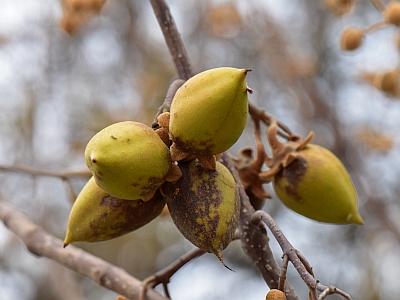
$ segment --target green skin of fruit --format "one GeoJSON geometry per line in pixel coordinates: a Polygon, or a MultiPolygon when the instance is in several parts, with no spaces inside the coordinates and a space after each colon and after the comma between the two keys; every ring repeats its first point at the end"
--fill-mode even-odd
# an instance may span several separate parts
{"type": "Polygon", "coordinates": [[[164,181],[171,166],[171,159],[169,151],[167,147],[157,134],[149,127],[144,124],[136,122],[127,121],[111,125],[98,132],[89,142],[85,151],[85,160],[87,165],[95,178],[97,184],[105,191],[115,197],[130,200],[134,200],[141,199],[155,191],[164,181]]]}
{"type": "Polygon", "coordinates": [[[319,146],[310,144],[299,152],[299,158],[283,169],[276,175],[273,184],[276,193],[283,203],[288,207],[298,213],[311,219],[322,222],[338,224],[363,224],[363,220],[359,213],[357,204],[358,200],[357,194],[350,177],[346,169],[337,157],[331,151],[319,146]]]}
{"type": "Polygon", "coordinates": [[[214,253],[222,262],[222,250],[225,249],[232,239],[238,224],[240,201],[235,181],[228,169],[217,161],[216,171],[204,169],[196,159],[188,163],[181,165],[182,175],[181,179],[174,183],[167,183],[165,189],[168,207],[173,221],[182,234],[191,242],[196,246],[206,252],[214,253]]]}
{"type": "Polygon", "coordinates": [[[71,210],[69,218],[64,246],[76,241],[95,242],[107,240],[118,237],[133,231],[143,226],[151,221],[159,215],[165,206],[166,200],[158,191],[153,198],[146,202],[125,200],[111,196],[100,188],[92,177],[84,187],[78,196],[71,210]]]}
{"type": "Polygon", "coordinates": [[[248,110],[248,103],[247,86],[245,78],[247,70],[223,67],[205,71],[196,75],[188,80],[185,84],[178,89],[173,100],[170,111],[171,116],[169,129],[172,136],[173,141],[184,151],[200,155],[206,155],[222,153],[228,149],[238,140],[244,129],[247,120],[248,110]]]}

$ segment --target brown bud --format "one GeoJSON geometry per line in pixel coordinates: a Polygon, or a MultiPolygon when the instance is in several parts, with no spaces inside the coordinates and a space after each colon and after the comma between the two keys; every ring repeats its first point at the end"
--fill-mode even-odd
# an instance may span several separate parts
{"type": "Polygon", "coordinates": [[[81,25],[82,22],[80,18],[75,14],[71,12],[65,12],[60,22],[60,25],[67,33],[72,35],[74,33],[78,30],[81,25]]]}
{"type": "Polygon", "coordinates": [[[387,23],[393,24],[397,26],[400,26],[400,2],[396,1],[393,1],[389,3],[384,12],[384,15],[387,23]]]}
{"type": "Polygon", "coordinates": [[[166,128],[168,129],[170,121],[170,113],[168,112],[167,112],[160,114],[157,118],[157,120],[160,126],[164,128],[166,128]]]}
{"type": "Polygon", "coordinates": [[[276,289],[272,289],[267,293],[266,298],[266,300],[285,300],[287,299],[285,295],[281,290],[276,289]]]}
{"type": "Polygon", "coordinates": [[[398,82],[399,78],[399,74],[397,70],[393,70],[388,72],[377,74],[374,77],[373,84],[376,88],[389,94],[394,95],[397,93],[399,85],[398,82]]]}
{"type": "Polygon", "coordinates": [[[341,39],[341,50],[346,51],[351,51],[356,49],[360,47],[362,43],[364,37],[364,33],[361,29],[352,27],[345,29],[342,34],[341,39]]]}
{"type": "Polygon", "coordinates": [[[324,3],[328,10],[332,13],[338,16],[341,16],[347,13],[349,13],[354,5],[354,0],[325,0],[324,3]]]}

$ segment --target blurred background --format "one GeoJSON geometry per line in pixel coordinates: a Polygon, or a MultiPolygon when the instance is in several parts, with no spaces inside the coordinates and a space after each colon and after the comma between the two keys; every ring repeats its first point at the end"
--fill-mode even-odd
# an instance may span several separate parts
{"type": "MultiPolygon", "coordinates": [[[[400,243],[400,97],[398,91],[399,43],[398,27],[390,26],[365,34],[361,46],[353,51],[341,51],[341,33],[348,27],[368,28],[384,18],[376,1],[298,0],[199,1],[169,0],[169,4],[196,72],[220,66],[252,69],[247,78],[248,84],[254,91],[249,100],[281,120],[295,132],[305,136],[311,129],[316,132],[314,142],[331,150],[340,158],[350,172],[359,195],[360,207],[365,226],[339,226],[317,223],[290,211],[274,196],[263,208],[273,216],[289,240],[312,264],[316,277],[324,284],[333,284],[352,295],[353,299],[376,300],[398,300],[400,291],[400,243]],[[390,89],[382,83],[388,73],[393,74],[390,89]]],[[[25,211],[33,221],[60,239],[64,238],[73,195],[78,193],[88,179],[73,178],[67,183],[58,178],[9,171],[9,165],[49,171],[86,170],[83,154],[86,143],[99,130],[117,121],[134,120],[150,125],[169,85],[177,76],[149,1],[107,0],[105,4],[96,0],[0,0],[0,198],[25,211]]],[[[115,294],[45,258],[38,258],[29,253],[21,241],[0,224],[0,299],[36,300],[93,299],[115,299],[115,294]]],[[[237,272],[231,272],[223,267],[213,255],[207,254],[189,263],[171,278],[170,289],[172,299],[264,299],[268,289],[258,272],[243,253],[239,241],[234,241],[224,252],[225,262],[237,272]]],[[[143,279],[166,266],[193,247],[177,230],[168,216],[162,216],[137,231],[113,240],[94,244],[75,243],[79,247],[125,269],[134,276],[143,279]]],[[[301,299],[307,299],[307,287],[290,265],[288,279],[301,299]]],[[[250,121],[244,134],[229,152],[235,156],[241,148],[255,145],[250,121]]],[[[271,246],[279,263],[282,252],[272,237],[271,246]]],[[[273,194],[271,186],[266,185],[267,192],[273,194]]],[[[341,299],[332,295],[328,299],[341,299]]]]}

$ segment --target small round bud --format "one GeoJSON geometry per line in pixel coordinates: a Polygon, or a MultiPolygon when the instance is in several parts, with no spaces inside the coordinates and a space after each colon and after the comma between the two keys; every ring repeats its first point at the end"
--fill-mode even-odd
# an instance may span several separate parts
{"type": "Polygon", "coordinates": [[[354,5],[354,0],[324,0],[324,3],[328,10],[332,13],[338,16],[341,16],[351,11],[354,5]]]}
{"type": "Polygon", "coordinates": [[[393,24],[397,26],[400,26],[400,2],[396,1],[392,1],[394,2],[389,3],[384,12],[385,18],[387,23],[393,24]]]}
{"type": "Polygon", "coordinates": [[[276,289],[272,289],[267,293],[266,298],[266,300],[285,300],[287,299],[285,295],[281,290],[276,289]]]}
{"type": "Polygon", "coordinates": [[[397,70],[393,70],[391,71],[379,74],[376,74],[373,81],[373,85],[378,89],[387,93],[392,94],[396,94],[398,90],[399,82],[399,75],[397,70]]]}
{"type": "Polygon", "coordinates": [[[352,27],[351,28],[347,28],[342,34],[341,39],[341,50],[347,51],[351,51],[356,49],[359,48],[362,43],[364,37],[364,33],[361,29],[352,27]]]}

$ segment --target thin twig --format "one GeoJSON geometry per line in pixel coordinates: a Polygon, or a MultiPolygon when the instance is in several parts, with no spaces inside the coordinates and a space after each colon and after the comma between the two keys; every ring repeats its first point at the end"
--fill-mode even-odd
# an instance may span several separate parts
{"type": "Polygon", "coordinates": [[[157,117],[161,114],[165,112],[169,112],[170,110],[171,104],[175,94],[181,85],[182,86],[185,81],[186,80],[178,79],[172,82],[169,87],[167,91],[166,96],[163,103],[158,109],[153,122],[152,127],[153,128],[155,129],[159,127],[157,120],[157,117]]]}
{"type": "Polygon", "coordinates": [[[74,190],[72,185],[69,179],[68,178],[64,178],[63,181],[65,185],[68,192],[69,199],[71,203],[74,203],[76,201],[77,195],[74,190]]]}
{"type": "Polygon", "coordinates": [[[376,23],[371,24],[370,26],[364,29],[363,28],[363,33],[371,33],[375,31],[379,30],[385,27],[389,26],[389,24],[384,20],[383,20],[376,23]]]}
{"type": "Polygon", "coordinates": [[[86,177],[88,178],[93,175],[91,173],[88,169],[72,171],[55,171],[43,170],[35,168],[25,167],[12,165],[10,166],[0,165],[0,170],[7,171],[24,173],[37,176],[41,176],[58,177],[64,179],[66,179],[70,177],[86,177]]]}
{"type": "Polygon", "coordinates": [[[171,14],[168,6],[164,0],[150,0],[152,6],[157,19],[164,36],[166,42],[171,55],[178,74],[180,79],[186,80],[193,76],[194,72],[191,64],[185,47],[183,43],[179,32],[175,24],[175,22],[171,14]]]}
{"type": "Polygon", "coordinates": [[[271,216],[265,212],[259,210],[254,213],[252,217],[252,222],[258,226],[262,220],[268,227],[280,246],[283,252],[288,258],[290,260],[302,279],[311,289],[317,289],[318,291],[332,294],[335,293],[340,295],[344,298],[348,300],[352,299],[350,295],[339,289],[331,285],[330,286],[326,286],[322,284],[313,276],[311,267],[307,261],[302,254],[299,258],[299,251],[296,250],[287,239],[271,216]],[[325,291],[328,289],[330,291],[325,291]]]}
{"type": "MultiPolygon", "coordinates": [[[[143,288],[139,300],[145,300],[145,292],[147,287],[151,287],[153,288],[159,284],[163,284],[165,293],[170,298],[167,286],[169,282],[171,277],[186,264],[196,258],[206,253],[206,252],[198,248],[194,248],[179,258],[174,262],[162,270],[159,271],[153,275],[149,277],[143,281],[143,288]]],[[[236,240],[240,238],[240,234],[237,230],[232,240],[236,240]]]]}
{"type": "Polygon", "coordinates": [[[143,281],[143,286],[139,300],[145,300],[145,294],[148,287],[154,288],[157,285],[162,283],[167,297],[170,297],[167,286],[169,282],[171,277],[181,268],[187,263],[196,258],[204,254],[205,252],[198,248],[194,248],[182,256],[170,265],[154,274],[143,281]]]}
{"type": "Polygon", "coordinates": [[[383,11],[385,10],[385,6],[382,2],[381,0],[371,0],[371,2],[379,11],[383,11]]]}
{"type": "MultiPolygon", "coordinates": [[[[4,201],[0,201],[0,218],[8,228],[18,236],[24,243],[29,251],[38,256],[46,257],[59,263],[67,268],[80,274],[92,280],[97,284],[122,295],[130,299],[138,299],[142,285],[141,281],[130,275],[122,269],[100,259],[82,250],[71,245],[64,249],[62,241],[47,233],[40,227],[30,221],[26,214],[4,201]]],[[[147,300],[166,300],[166,298],[152,289],[147,292],[147,300]]]]}
{"type": "Polygon", "coordinates": [[[279,128],[278,133],[280,136],[288,140],[290,139],[291,135],[293,135],[292,131],[284,124],[272,116],[268,114],[262,109],[258,108],[252,104],[250,102],[249,104],[249,114],[253,120],[255,122],[262,121],[266,126],[270,126],[273,121],[276,121],[279,128]]]}
{"type": "MultiPolygon", "coordinates": [[[[272,289],[277,289],[279,280],[280,269],[269,246],[269,239],[265,230],[260,230],[259,225],[252,223],[252,216],[255,211],[251,204],[240,180],[239,175],[234,165],[234,163],[226,152],[221,157],[222,162],[229,170],[232,174],[238,186],[241,203],[241,209],[239,221],[239,231],[243,250],[253,263],[258,269],[268,286],[272,289]]],[[[298,296],[295,293],[293,288],[286,282],[286,288],[285,292],[288,300],[298,300],[298,296]]]]}
{"type": "Polygon", "coordinates": [[[278,289],[282,291],[284,291],[286,279],[287,270],[289,261],[288,257],[285,253],[283,256],[281,271],[279,278],[278,289]]]}

